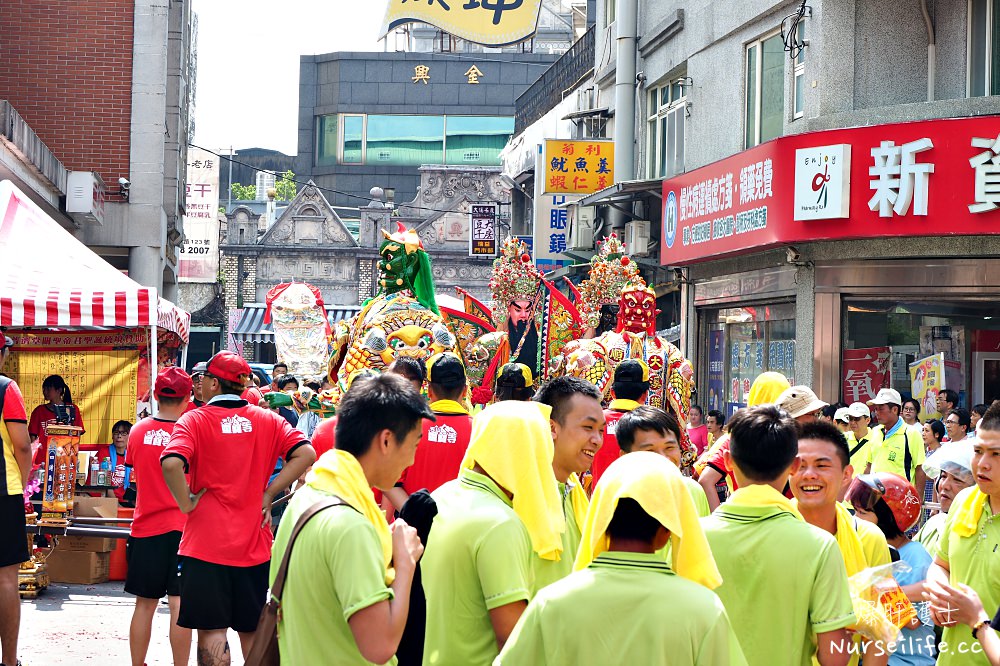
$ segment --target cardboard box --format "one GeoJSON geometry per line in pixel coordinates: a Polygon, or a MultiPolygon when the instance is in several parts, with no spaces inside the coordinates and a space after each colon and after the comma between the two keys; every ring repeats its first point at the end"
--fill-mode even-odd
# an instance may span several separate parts
{"type": "Polygon", "coordinates": [[[91,584],[109,581],[110,559],[110,553],[81,551],[65,551],[58,548],[49,555],[46,561],[47,569],[52,582],[83,584],[91,584]]]}
{"type": "Polygon", "coordinates": [[[97,552],[109,552],[115,549],[118,539],[110,538],[73,536],[64,536],[58,538],[58,550],[97,552]]]}
{"type": "Polygon", "coordinates": [[[114,497],[92,497],[81,495],[74,496],[74,516],[79,517],[89,517],[116,518],[118,514],[118,500],[114,497]]]}

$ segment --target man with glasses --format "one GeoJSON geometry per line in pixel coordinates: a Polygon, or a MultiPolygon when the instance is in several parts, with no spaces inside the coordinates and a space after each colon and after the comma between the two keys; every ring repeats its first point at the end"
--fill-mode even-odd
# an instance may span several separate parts
{"type": "Polygon", "coordinates": [[[947,441],[952,442],[957,442],[969,438],[974,437],[974,433],[970,432],[971,426],[971,416],[967,409],[961,408],[956,408],[950,410],[943,422],[947,433],[947,441]]]}
{"type": "Polygon", "coordinates": [[[922,439],[914,434],[900,417],[902,402],[900,394],[893,389],[884,388],[879,390],[876,398],[868,402],[868,407],[873,407],[880,425],[874,429],[865,470],[865,474],[887,472],[902,476],[919,489],[923,489],[926,482],[926,476],[922,468],[926,456],[922,439]]]}
{"type": "Polygon", "coordinates": [[[939,413],[946,416],[950,411],[958,406],[959,398],[957,392],[951,389],[943,389],[936,395],[936,408],[939,413]]]}

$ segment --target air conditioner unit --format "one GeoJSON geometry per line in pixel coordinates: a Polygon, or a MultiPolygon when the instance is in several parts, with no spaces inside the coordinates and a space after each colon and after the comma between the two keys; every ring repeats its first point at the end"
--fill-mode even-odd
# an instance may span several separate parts
{"type": "Polygon", "coordinates": [[[590,111],[593,107],[593,87],[586,87],[576,91],[576,96],[577,100],[576,109],[578,111],[590,111]]]}
{"type": "Polygon", "coordinates": [[[71,171],[67,177],[67,194],[65,207],[67,212],[78,226],[84,223],[103,224],[105,215],[105,204],[108,199],[108,192],[101,176],[95,172],[71,171]]]}
{"type": "Polygon", "coordinates": [[[587,251],[594,249],[594,208],[589,206],[570,206],[571,218],[569,222],[568,249],[587,251]]]}
{"type": "Polygon", "coordinates": [[[635,256],[644,256],[648,254],[648,248],[650,240],[650,222],[643,220],[635,220],[625,224],[625,252],[630,255],[635,256]]]}

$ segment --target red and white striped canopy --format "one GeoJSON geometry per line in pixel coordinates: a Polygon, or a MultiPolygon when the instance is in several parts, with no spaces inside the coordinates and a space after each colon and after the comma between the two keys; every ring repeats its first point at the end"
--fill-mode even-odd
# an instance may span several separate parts
{"type": "Polygon", "coordinates": [[[66,231],[9,181],[0,181],[0,327],[134,327],[157,326],[175,332],[186,344],[189,337],[190,315],[168,301],[157,297],[156,289],[142,286],[116,269],[66,231]]]}

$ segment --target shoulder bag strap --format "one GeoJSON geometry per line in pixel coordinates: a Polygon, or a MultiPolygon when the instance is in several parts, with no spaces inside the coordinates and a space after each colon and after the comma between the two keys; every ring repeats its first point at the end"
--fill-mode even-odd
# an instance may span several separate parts
{"type": "MultiPolygon", "coordinates": [[[[907,481],[912,483],[911,475],[912,457],[908,442],[908,429],[904,422],[903,428],[904,430],[904,446],[905,450],[904,455],[904,461],[905,477],[907,481]]],[[[917,489],[921,497],[923,496],[923,489],[917,489]]]]}
{"type": "Polygon", "coordinates": [[[298,518],[291,534],[274,581],[271,587],[271,597],[280,603],[293,547],[298,536],[308,521],[323,510],[343,505],[351,507],[340,496],[334,496],[328,500],[322,500],[312,505],[298,518]]]}
{"type": "Polygon", "coordinates": [[[858,442],[857,446],[850,450],[849,454],[849,458],[853,457],[867,442],[868,438],[866,437],[858,442]]]}

